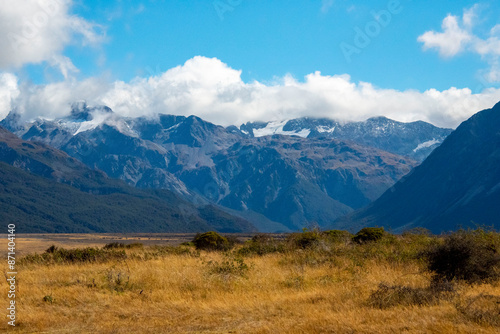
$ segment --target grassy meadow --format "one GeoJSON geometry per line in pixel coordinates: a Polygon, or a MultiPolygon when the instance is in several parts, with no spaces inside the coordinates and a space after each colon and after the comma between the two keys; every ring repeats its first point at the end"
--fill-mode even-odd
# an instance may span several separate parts
{"type": "Polygon", "coordinates": [[[277,239],[263,234],[243,242],[232,236],[203,243],[185,243],[175,246],[159,246],[113,242],[104,246],[69,248],[56,244],[44,251],[25,254],[18,259],[17,326],[11,329],[5,319],[0,324],[0,332],[29,333],[496,333],[500,332],[499,233],[476,230],[453,236],[431,236],[422,231],[396,236],[385,233],[354,237],[342,231],[323,232],[307,231],[277,239]],[[449,256],[470,257],[463,267],[450,269],[449,256]]]}

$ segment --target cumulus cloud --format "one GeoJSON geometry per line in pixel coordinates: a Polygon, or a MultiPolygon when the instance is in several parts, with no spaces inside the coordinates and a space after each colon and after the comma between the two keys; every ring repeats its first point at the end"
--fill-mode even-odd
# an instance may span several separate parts
{"type": "Polygon", "coordinates": [[[8,113],[13,106],[11,102],[19,96],[18,81],[16,77],[12,74],[6,73],[0,73],[0,118],[4,118],[8,113]]]}
{"type": "Polygon", "coordinates": [[[7,5],[0,6],[0,57],[0,68],[7,69],[20,67],[26,64],[46,62],[61,69],[63,75],[67,76],[76,70],[68,57],[62,56],[62,52],[67,45],[76,43],[82,45],[96,45],[102,42],[104,37],[101,27],[70,13],[73,0],[19,0],[12,1],[7,5]]]}
{"type": "Polygon", "coordinates": [[[424,50],[433,49],[437,49],[440,55],[445,58],[451,58],[462,52],[470,52],[478,54],[489,64],[489,68],[482,76],[485,82],[500,82],[500,25],[497,25],[490,29],[488,36],[482,38],[474,33],[474,27],[479,18],[480,5],[476,4],[471,8],[464,10],[462,17],[452,15],[448,15],[443,21],[442,26],[442,32],[429,31],[418,37],[418,41],[422,43],[424,50]]]}
{"type": "Polygon", "coordinates": [[[439,32],[429,31],[418,37],[418,41],[424,43],[424,49],[429,49],[436,48],[442,57],[451,57],[456,55],[465,49],[466,45],[472,40],[471,34],[466,30],[461,28],[459,24],[459,18],[455,16],[449,15],[443,20],[442,26],[443,32],[439,32]]]}
{"type": "Polygon", "coordinates": [[[383,115],[399,121],[409,121],[424,120],[443,127],[454,127],[479,110],[491,107],[500,100],[500,89],[488,89],[474,95],[470,89],[451,88],[442,92],[434,89],[423,92],[410,90],[404,91],[378,88],[369,83],[352,81],[349,75],[323,75],[319,72],[310,74],[300,81],[288,75],[268,85],[257,81],[246,83],[241,80],[241,71],[232,68],[218,59],[198,56],[159,75],[146,78],[137,78],[129,82],[118,81],[110,82],[95,77],[82,81],[71,80],[43,85],[22,84],[18,86],[16,78],[8,73],[0,77],[0,114],[5,116],[9,108],[15,109],[28,120],[38,117],[57,118],[68,114],[72,103],[78,100],[86,100],[89,105],[106,105],[122,116],[153,116],[159,113],[182,115],[196,115],[214,123],[224,125],[238,125],[250,121],[275,121],[306,116],[313,117],[323,117],[347,121],[364,120],[370,117],[383,115]]]}

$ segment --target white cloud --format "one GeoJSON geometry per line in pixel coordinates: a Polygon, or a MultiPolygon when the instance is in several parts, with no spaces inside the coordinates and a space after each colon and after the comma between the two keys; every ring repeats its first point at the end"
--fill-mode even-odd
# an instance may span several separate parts
{"type": "Polygon", "coordinates": [[[108,84],[105,79],[93,78],[82,81],[71,80],[43,85],[22,85],[18,87],[14,76],[5,74],[0,84],[0,115],[5,115],[9,106],[16,109],[26,118],[44,117],[49,118],[61,117],[69,113],[71,104],[78,100],[85,100],[91,105],[105,104],[122,116],[150,116],[160,113],[183,115],[196,115],[214,123],[224,125],[239,125],[245,122],[261,120],[276,121],[305,116],[331,118],[341,120],[363,120],[370,117],[383,115],[396,120],[405,121],[424,120],[443,127],[455,127],[477,111],[491,107],[500,100],[500,89],[488,89],[474,95],[470,89],[451,88],[445,91],[429,90],[424,92],[381,89],[364,82],[354,83],[348,75],[325,76],[318,72],[310,74],[301,82],[288,75],[271,84],[256,82],[246,83],[241,80],[241,71],[233,69],[216,58],[194,57],[181,66],[177,66],[159,75],[146,78],[137,78],[129,82],[118,81],[108,84]]]}
{"type": "Polygon", "coordinates": [[[453,57],[462,52],[470,52],[478,54],[491,66],[487,72],[482,74],[485,82],[500,82],[500,25],[493,26],[490,31],[489,36],[482,38],[473,33],[473,29],[479,19],[478,11],[481,7],[477,4],[471,8],[465,9],[462,18],[457,16],[449,15],[443,20],[442,26],[443,32],[429,31],[418,37],[418,41],[423,43],[424,50],[433,49],[437,49],[440,55],[445,58],[453,57]]]}
{"type": "Polygon", "coordinates": [[[50,64],[59,68],[67,75],[74,70],[74,66],[68,58],[61,55],[67,45],[75,43],[83,45],[96,45],[102,42],[104,37],[100,27],[70,13],[73,0],[16,0],[0,6],[0,56],[0,67],[5,69],[16,68],[32,63],[36,64],[46,61],[50,64]]]}
{"type": "Polygon", "coordinates": [[[452,57],[463,51],[468,43],[472,40],[472,36],[465,30],[460,27],[459,22],[459,18],[455,16],[449,15],[443,20],[442,27],[444,32],[441,33],[432,31],[427,32],[418,37],[418,41],[424,43],[424,50],[435,48],[438,49],[440,55],[444,57],[452,57]]]}
{"type": "Polygon", "coordinates": [[[4,118],[9,112],[13,108],[12,101],[19,96],[19,91],[18,86],[17,79],[14,75],[7,73],[0,73],[0,118],[4,118]]]}
{"type": "Polygon", "coordinates": [[[61,55],[54,55],[50,60],[49,58],[48,62],[51,66],[59,68],[60,71],[66,80],[67,79],[69,78],[71,74],[78,73],[79,71],[68,57],[61,55]]]}

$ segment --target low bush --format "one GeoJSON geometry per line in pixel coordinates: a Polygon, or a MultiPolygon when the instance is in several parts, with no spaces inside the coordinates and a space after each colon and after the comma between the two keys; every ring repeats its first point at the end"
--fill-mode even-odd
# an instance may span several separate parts
{"type": "Polygon", "coordinates": [[[484,237],[483,231],[460,231],[445,237],[442,243],[427,250],[423,255],[427,262],[428,269],[432,272],[434,281],[453,280],[462,280],[468,283],[481,283],[498,279],[500,275],[500,255],[495,246],[488,239],[484,237]]]}
{"type": "Polygon", "coordinates": [[[67,250],[62,248],[55,251],[52,255],[55,262],[68,262],[72,263],[79,262],[103,262],[111,260],[121,259],[125,259],[126,255],[124,251],[105,251],[95,248],[88,247],[83,249],[75,249],[67,250]]]}
{"type": "Polygon", "coordinates": [[[119,260],[126,259],[127,256],[124,250],[119,251],[115,250],[107,250],[96,248],[92,248],[90,247],[81,249],[79,248],[66,250],[68,249],[51,246],[45,253],[28,255],[21,259],[20,263],[36,263],[41,264],[64,263],[80,263],[101,262],[105,262],[113,260],[119,260]]]}
{"type": "Polygon", "coordinates": [[[247,274],[250,269],[249,265],[245,263],[243,259],[239,257],[233,258],[228,258],[220,262],[216,261],[210,261],[205,264],[208,266],[208,273],[213,274],[220,275],[226,278],[233,276],[236,276],[240,277],[247,278],[247,274]]]}
{"type": "Polygon", "coordinates": [[[402,235],[406,237],[409,236],[424,236],[429,237],[432,235],[431,231],[425,228],[419,227],[415,227],[417,228],[410,229],[403,232],[402,235]]]}
{"type": "Polygon", "coordinates": [[[229,250],[231,247],[231,245],[227,239],[216,232],[212,231],[200,234],[197,234],[193,240],[194,246],[195,244],[196,249],[201,250],[217,251],[218,250],[229,250]]]}
{"type": "Polygon", "coordinates": [[[179,246],[153,246],[149,249],[152,251],[147,253],[154,256],[179,255],[198,256],[199,256],[199,252],[195,250],[194,250],[189,246],[181,245],[179,246]]]}
{"type": "Polygon", "coordinates": [[[111,242],[113,243],[109,243],[104,246],[103,245],[103,249],[122,249],[127,248],[125,249],[138,248],[143,248],[144,245],[141,243],[136,242],[136,243],[127,244],[116,242],[111,242]]]}
{"type": "Polygon", "coordinates": [[[452,296],[455,294],[455,290],[452,284],[432,284],[428,287],[420,288],[415,288],[401,285],[391,286],[384,283],[381,283],[375,291],[369,296],[368,304],[373,307],[383,309],[403,305],[401,306],[419,305],[417,306],[435,305],[443,298],[452,296]]]}
{"type": "Polygon", "coordinates": [[[49,304],[53,304],[55,301],[55,297],[54,299],[52,295],[46,295],[43,297],[43,301],[49,304]]]}
{"type": "Polygon", "coordinates": [[[320,240],[321,235],[319,231],[315,230],[311,231],[304,230],[304,232],[300,233],[293,233],[287,236],[287,240],[292,249],[293,248],[304,249],[311,248],[318,245],[320,240]]]}
{"type": "Polygon", "coordinates": [[[255,235],[250,239],[251,242],[256,243],[265,244],[272,243],[274,240],[274,238],[270,235],[264,233],[260,233],[255,235]]]}
{"type": "Polygon", "coordinates": [[[58,247],[54,246],[56,245],[52,245],[44,252],[49,253],[55,253],[53,252],[57,251],[58,247]]]}
{"type": "Polygon", "coordinates": [[[247,241],[243,247],[238,250],[238,255],[244,256],[253,255],[258,255],[260,256],[271,253],[284,252],[285,248],[284,243],[276,240],[270,236],[265,234],[258,234],[254,236],[253,235],[252,239],[247,241]]]}
{"type": "Polygon", "coordinates": [[[360,244],[368,242],[374,242],[379,240],[383,237],[385,232],[383,226],[382,228],[372,227],[367,227],[362,229],[354,236],[352,240],[356,243],[360,244]]]}
{"type": "Polygon", "coordinates": [[[237,237],[233,235],[229,235],[225,237],[227,239],[228,243],[228,248],[231,249],[235,247],[237,245],[243,244],[243,242],[237,237]]]}
{"type": "Polygon", "coordinates": [[[456,306],[457,310],[467,319],[476,323],[489,325],[494,326],[500,326],[500,297],[498,296],[483,294],[473,297],[468,297],[465,301],[457,303],[456,306]]]}
{"type": "Polygon", "coordinates": [[[341,230],[327,230],[329,231],[324,231],[322,234],[329,240],[333,242],[348,242],[352,240],[353,235],[347,231],[341,230]]]}

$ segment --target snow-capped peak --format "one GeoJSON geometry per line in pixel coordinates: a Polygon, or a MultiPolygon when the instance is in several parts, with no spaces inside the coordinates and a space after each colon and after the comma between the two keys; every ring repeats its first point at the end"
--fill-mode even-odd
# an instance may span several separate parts
{"type": "Polygon", "coordinates": [[[299,136],[305,138],[311,133],[310,129],[302,129],[299,131],[287,131],[283,130],[284,126],[288,123],[289,119],[284,121],[279,121],[269,122],[264,128],[254,129],[253,132],[255,137],[259,137],[277,134],[286,135],[294,135],[299,136]]]}

